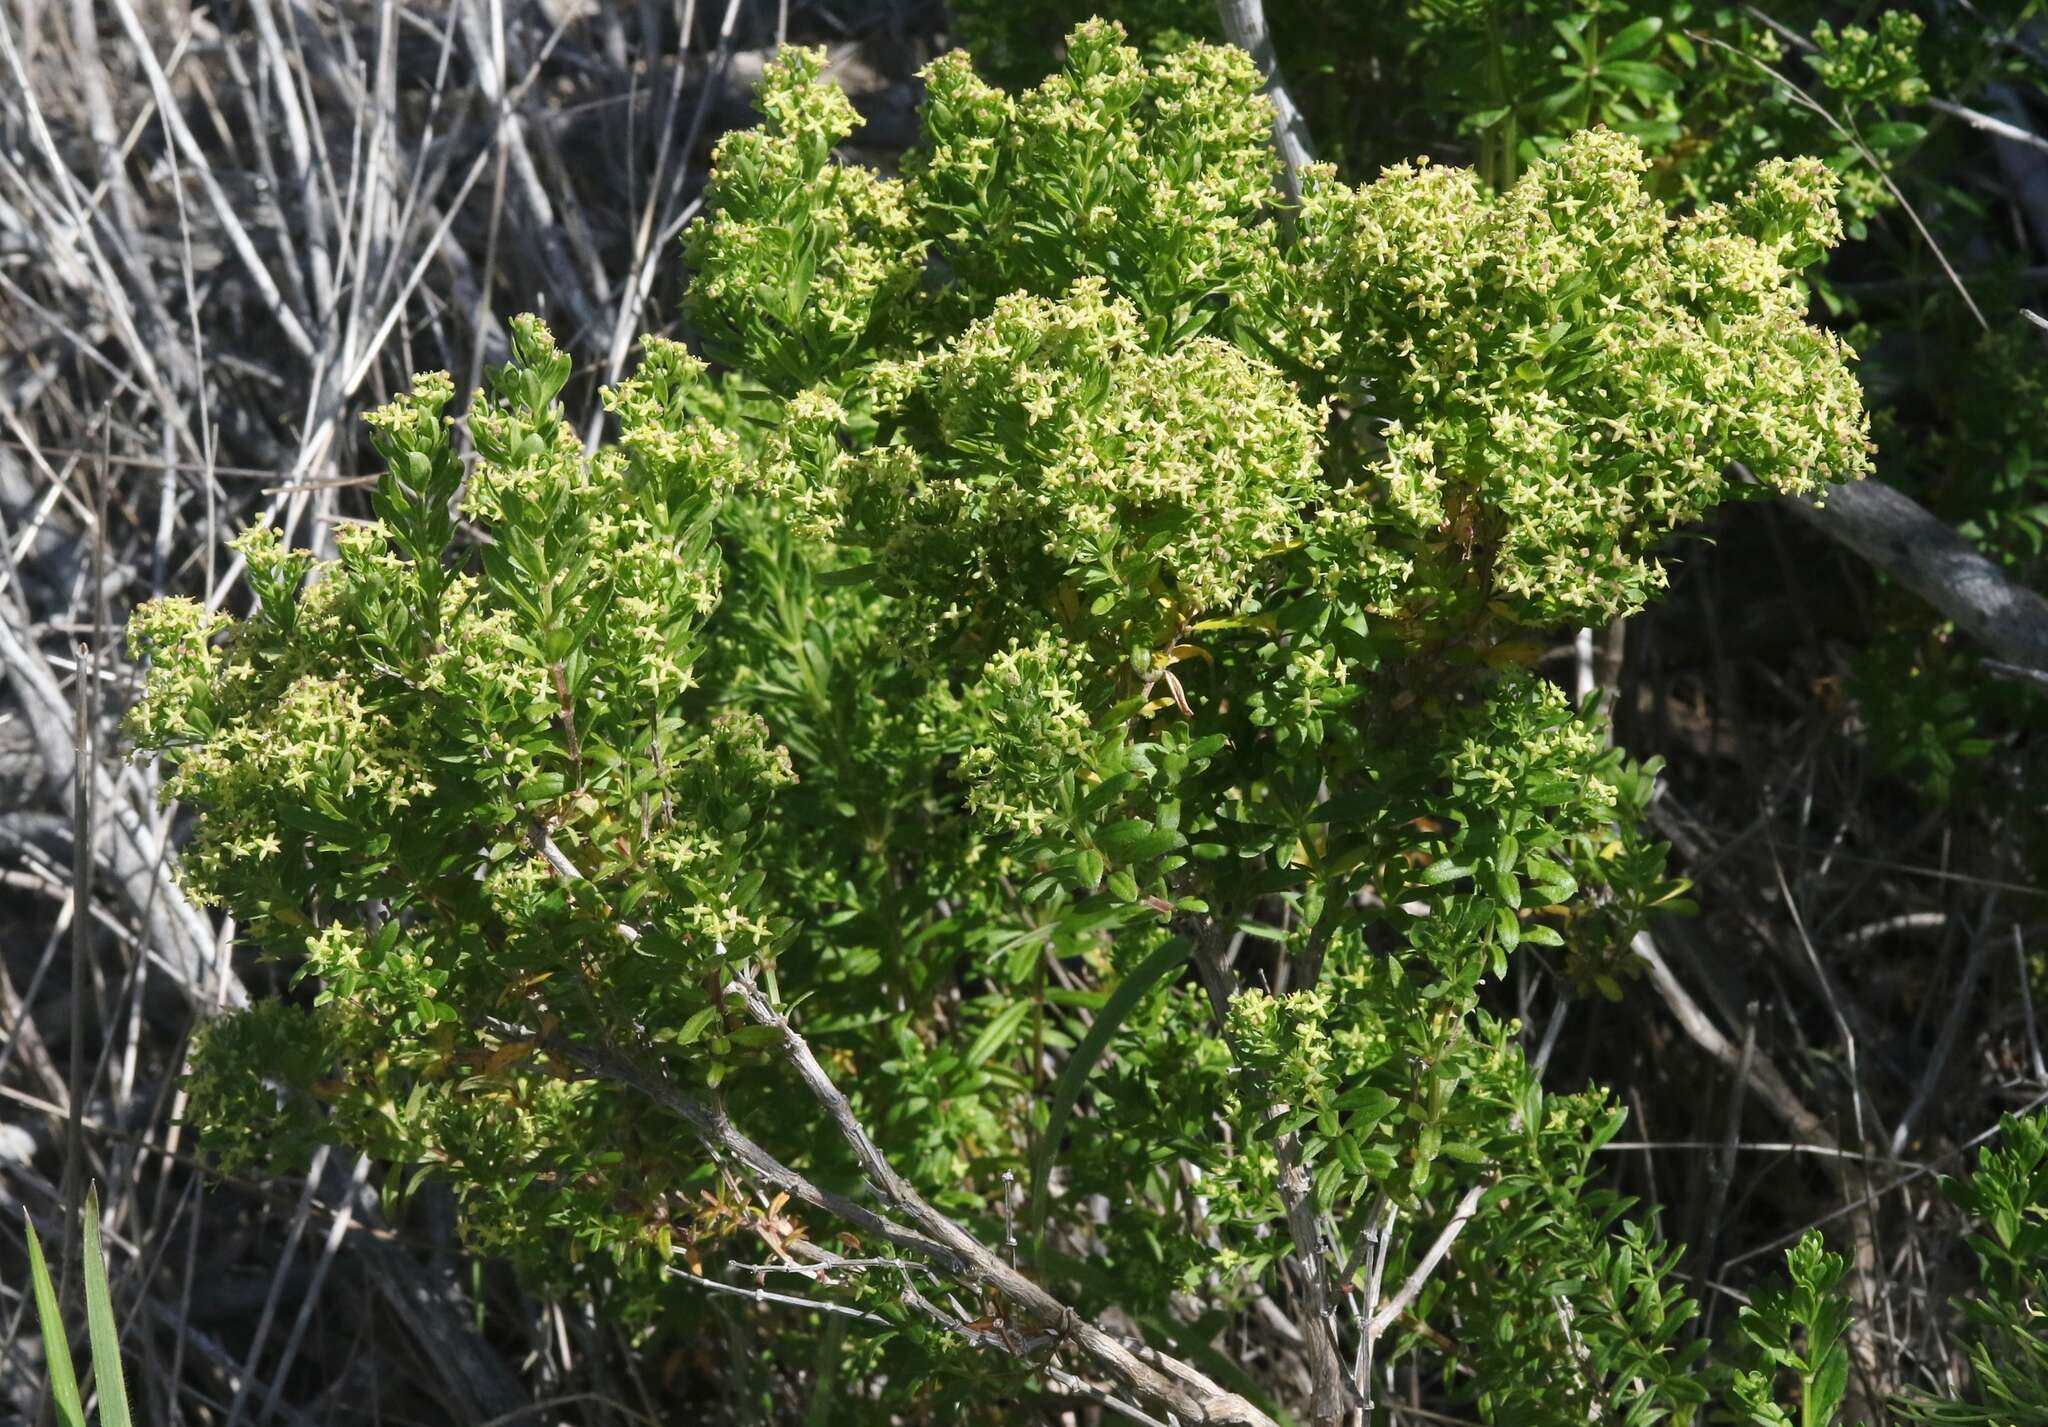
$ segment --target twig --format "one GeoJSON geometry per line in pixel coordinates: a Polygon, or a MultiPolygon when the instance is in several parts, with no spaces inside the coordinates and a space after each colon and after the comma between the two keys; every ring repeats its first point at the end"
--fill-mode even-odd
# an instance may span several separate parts
{"type": "Polygon", "coordinates": [[[1859,1046],[1846,1011],[1808,933],[1794,893],[1773,848],[1771,852],[1772,869],[1787,913],[1843,1044],[1851,1091],[1851,1113],[1856,1143],[1859,1147],[1869,1142],[1864,1121],[1864,1100],[1859,1063],[1859,1046]]]}
{"type": "Polygon", "coordinates": [[[2048,1061],[2044,1061],[2042,1045],[2038,1033],[2031,990],[2031,968],[2026,957],[2024,939],[2019,925],[2016,921],[2012,927],[2012,938],[2032,1071],[2036,1081],[2048,1084],[2048,1061]]]}
{"type": "Polygon", "coordinates": [[[1239,1395],[1227,1392],[1189,1365],[1161,1354],[1155,1355],[1160,1367],[1147,1363],[1104,1330],[1076,1315],[1042,1286],[1008,1266],[1002,1258],[933,1207],[896,1172],[865,1130],[806,1042],[750,980],[735,977],[724,990],[742,1000],[756,1023],[777,1030],[783,1055],[827,1115],[881,1195],[967,1271],[965,1277],[992,1285],[1013,1303],[1043,1322],[1058,1324],[1071,1340],[1121,1387],[1197,1422],[1242,1423],[1274,1427],[1270,1418],[1239,1395]]]}
{"type": "Polygon", "coordinates": [[[886,1327],[894,1326],[888,1320],[877,1315],[845,1304],[771,1291],[761,1287],[748,1288],[680,1271],[671,1267],[664,1270],[668,1278],[710,1291],[745,1298],[759,1304],[772,1303],[842,1316],[886,1327]]]}
{"type": "MultiPolygon", "coordinates": [[[[1313,1186],[1304,1168],[1297,1137],[1291,1132],[1276,1135],[1273,1144],[1280,1170],[1277,1186],[1301,1278],[1305,1322],[1300,1326],[1310,1374],[1311,1392],[1310,1418],[1318,1424],[1335,1424],[1344,1413],[1344,1372],[1335,1341],[1332,1322],[1330,1276],[1326,1247],[1316,1228],[1313,1186]]],[[[1235,974],[1223,964],[1221,951],[1228,930],[1219,919],[1208,918],[1195,930],[1193,958],[1211,1005],[1212,1016],[1219,1031],[1228,1038],[1228,1007],[1238,990],[1235,974]]]]}
{"type": "Polygon", "coordinates": [[[60,1273],[60,1297],[67,1311],[76,1306],[71,1298],[85,1171],[83,1159],[83,1107],[91,1091],[85,1079],[86,1006],[91,988],[90,908],[93,900],[94,792],[98,762],[93,744],[92,681],[87,673],[93,646],[79,646],[81,668],[76,683],[74,782],[72,960],[69,1063],[65,1149],[61,1193],[67,1250],[60,1273]]]}
{"type": "Polygon", "coordinates": [[[1975,991],[1988,965],[1993,938],[1990,924],[1997,893],[1987,893],[1984,917],[1973,938],[1961,981],[1951,992],[1947,1014],[1912,1098],[1895,1127],[1889,1148],[1895,1156],[1903,1152],[1910,1138],[1913,1125],[1932,1100],[1957,1045],[1965,1020],[1975,1004],[1975,991]]]}
{"type": "MultiPolygon", "coordinates": [[[[1737,1047],[1717,1028],[1674,976],[1647,930],[1638,933],[1631,946],[1640,960],[1646,965],[1651,983],[1681,1027],[1696,1045],[1733,1074],[1745,1074],[1745,1059],[1737,1047]]],[[[1841,1150],[1840,1142],[1817,1115],[1805,1106],[1769,1058],[1757,1053],[1747,1061],[1745,1078],[1775,1114],[1798,1138],[1834,1150],[1841,1150]]]]}
{"type": "Polygon", "coordinates": [[[934,1260],[956,1275],[967,1267],[949,1246],[889,1219],[844,1196],[825,1189],[784,1164],[736,1128],[722,1110],[697,1099],[658,1070],[643,1066],[614,1053],[556,1040],[543,1040],[544,1049],[587,1073],[633,1089],[687,1123],[712,1150],[729,1155],[767,1185],[789,1192],[797,1200],[832,1214],[861,1231],[934,1260]]]}
{"type": "Polygon", "coordinates": [[[1938,98],[1929,98],[1926,102],[1930,108],[1960,119],[1970,126],[2004,140],[2048,152],[2048,141],[2031,131],[1996,117],[1954,102],[1938,98]]]}
{"type": "MultiPolygon", "coordinates": [[[[1755,1258],[1775,1253],[1798,1241],[1806,1232],[1847,1216],[1868,1213],[1885,1197],[1932,1174],[2000,1133],[2001,1124],[1996,1123],[1907,1171],[1885,1185],[1871,1189],[1854,1200],[1836,1207],[1810,1220],[1797,1229],[1767,1241],[1730,1258],[1723,1266],[1724,1271],[1755,1258]]],[[[2048,1105],[2048,1089],[2009,1110],[2013,1116],[2025,1116],[2048,1105]]]]}
{"type": "Polygon", "coordinates": [[[169,82],[130,0],[113,0],[114,7],[139,58],[156,98],[158,114],[169,135],[199,179],[217,218],[289,344],[302,356],[312,357],[316,347],[308,331],[285,301],[270,272],[211,169],[204,152],[185,121],[169,89],[169,82]]]}
{"type": "Polygon", "coordinates": [[[1699,1240],[1701,1247],[1700,1270],[1703,1277],[1713,1271],[1718,1254],[1728,1194],[1732,1184],[1737,1153],[1741,1146],[1742,1117],[1756,1052],[1757,1004],[1753,1000],[1745,1009],[1744,1035],[1740,1058],[1731,1081],[1722,1142],[1710,1167],[1709,1197],[1700,1225],[1699,1240]]]}
{"type": "Polygon", "coordinates": [[[2031,671],[2048,671],[2048,599],[2012,581],[2002,570],[1913,500],[1880,481],[1868,479],[1828,488],[1823,501],[1787,497],[1784,503],[1795,513],[1928,602],[2005,661],[2031,671]]]}
{"type": "Polygon", "coordinates": [[[1456,1206],[1452,1216],[1395,1294],[1383,1304],[1367,1323],[1367,1333],[1375,1339],[1383,1334],[1416,1300],[1465,1227],[1476,1214],[1481,1201],[1492,1185],[1484,1181],[1469,1187],[1456,1206]]]}
{"type": "Polygon", "coordinates": [[[1934,239],[1914,207],[1899,188],[1886,167],[1868,147],[1852,125],[1846,123],[1786,76],[1753,55],[1717,37],[1694,31],[1687,31],[1691,39],[1713,46],[1749,63],[1776,82],[1804,107],[1817,115],[1850,144],[1869,165],[1919,233],[1980,328],[1989,332],[1990,326],[1939,244],[1934,239]]]}
{"type": "Polygon", "coordinates": [[[1314,157],[1306,120],[1286,86],[1260,0],[1216,0],[1221,26],[1230,41],[1250,54],[1265,80],[1263,91],[1274,109],[1274,142],[1283,166],[1283,188],[1290,204],[1298,204],[1302,194],[1301,174],[1314,157]]]}
{"type": "Polygon", "coordinates": [[[1380,1306],[1384,1275],[1391,1248],[1393,1230],[1399,1213],[1398,1205],[1391,1197],[1381,1194],[1385,1209],[1372,1216],[1369,1237],[1370,1260],[1366,1267],[1363,1304],[1358,1310],[1359,1338],[1354,1354],[1352,1384],[1357,1401],[1352,1410],[1353,1427],[1364,1427],[1373,1407],[1372,1381],[1377,1337],[1370,1329],[1380,1306]]]}
{"type": "MultiPolygon", "coordinates": [[[[216,944],[211,924],[191,905],[170,875],[167,848],[145,827],[135,809],[119,796],[104,769],[92,768],[95,800],[106,809],[107,833],[104,854],[115,883],[146,929],[145,944],[197,1008],[210,1009],[217,1003],[238,1009],[248,1004],[248,995],[216,944]]],[[[11,674],[48,780],[68,784],[79,766],[67,727],[71,711],[48,664],[32,640],[12,600],[0,595],[0,664],[11,674]]]]}

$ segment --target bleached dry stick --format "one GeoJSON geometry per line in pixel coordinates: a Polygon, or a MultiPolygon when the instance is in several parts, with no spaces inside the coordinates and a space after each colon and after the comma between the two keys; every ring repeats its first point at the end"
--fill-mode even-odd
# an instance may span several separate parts
{"type": "Polygon", "coordinates": [[[1039,1284],[1009,1266],[1004,1259],[926,1201],[888,1162],[812,1052],[806,1040],[749,980],[736,978],[724,989],[744,1003],[756,1023],[777,1030],[783,1057],[826,1113],[881,1196],[913,1222],[921,1233],[942,1246],[971,1280],[994,1287],[1023,1312],[1044,1323],[1054,1325],[1120,1387],[1191,1422],[1273,1425],[1271,1419],[1241,1396],[1226,1391],[1191,1366],[1155,1351],[1146,1362],[1106,1331],[1081,1318],[1039,1284]]]}
{"type": "Polygon", "coordinates": [[[1993,653],[2025,669],[2048,672],[2048,599],[2012,581],[2002,570],[1915,501],[1880,481],[1868,479],[1828,488],[1823,504],[1787,497],[1783,503],[1830,538],[1847,547],[1936,608],[1993,653]]]}

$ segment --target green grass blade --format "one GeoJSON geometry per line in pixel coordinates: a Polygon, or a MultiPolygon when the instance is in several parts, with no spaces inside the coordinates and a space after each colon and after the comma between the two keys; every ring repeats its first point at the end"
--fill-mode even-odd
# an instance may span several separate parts
{"type": "Polygon", "coordinates": [[[52,1282],[38,1236],[24,1214],[33,1289],[51,1389],[61,1427],[85,1427],[85,1419],[55,1286],[52,1282]]]}
{"type": "Polygon", "coordinates": [[[1033,1160],[1028,1229],[1035,1242],[1043,1227],[1051,1166],[1078,1096],[1118,1028],[1146,993],[1189,957],[1190,945],[1183,939],[1175,939],[1159,949],[1125,977],[1108,998],[1087,1033],[1066,1064],[1057,1083],[1045,1131],[1033,1160]]]}
{"type": "Polygon", "coordinates": [[[99,1206],[96,1187],[89,1190],[83,1220],[85,1288],[89,1334],[93,1358],[100,1427],[129,1427],[131,1423],[120,1354],[118,1329],[107,1279],[99,1229],[99,1206]]]}

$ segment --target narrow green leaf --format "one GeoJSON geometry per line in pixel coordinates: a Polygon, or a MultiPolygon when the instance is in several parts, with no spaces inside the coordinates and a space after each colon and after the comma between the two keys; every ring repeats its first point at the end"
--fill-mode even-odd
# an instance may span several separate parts
{"type": "Polygon", "coordinates": [[[1817,1366],[1805,1388],[1805,1399],[1802,1403],[1802,1418],[1816,1427],[1826,1427],[1834,1422],[1835,1415],[1846,1393],[1849,1359],[1846,1346],[1837,1343],[1817,1366]]]}
{"type": "Polygon", "coordinates": [[[106,1272],[99,1226],[100,1211],[97,1188],[89,1188],[83,1213],[84,1279],[89,1334],[94,1365],[99,1427],[131,1427],[120,1353],[118,1325],[114,1313],[106,1272]]]}
{"type": "Polygon", "coordinates": [[[1151,988],[1180,966],[1189,955],[1189,943],[1178,938],[1161,947],[1125,977],[1102,1006],[1088,1032],[1068,1060],[1056,1085],[1045,1130],[1033,1159],[1029,1222],[1034,1241],[1038,1238],[1044,1222],[1050,1170],[1078,1096],[1123,1021],[1151,988]]]}
{"type": "Polygon", "coordinates": [[[696,1041],[717,1015],[717,1009],[714,1005],[702,1008],[687,1019],[675,1034],[674,1043],[679,1047],[688,1046],[696,1041]]]}
{"type": "Polygon", "coordinates": [[[1333,824],[1366,819],[1379,815],[1385,807],[1384,795],[1374,790],[1366,790],[1335,796],[1315,806],[1310,812],[1306,822],[1333,824]]]}
{"type": "Polygon", "coordinates": [[[85,1418],[56,1292],[35,1230],[24,1214],[31,1273],[39,1326],[43,1338],[53,1400],[62,1427],[85,1427],[85,1418]]]}
{"type": "Polygon", "coordinates": [[[566,777],[558,772],[540,772],[527,777],[515,792],[515,800],[522,804],[531,804],[560,798],[566,790],[566,777]]]}
{"type": "Polygon", "coordinates": [[[1488,879],[1489,884],[1496,898],[1509,909],[1520,909],[1522,899],[1520,882],[1511,869],[1504,865],[1496,865],[1488,879]]]}
{"type": "Polygon", "coordinates": [[[848,586],[869,582],[874,576],[878,567],[872,561],[845,568],[820,572],[814,576],[816,583],[822,587],[848,586]]]}
{"type": "Polygon", "coordinates": [[[976,1037],[966,1055],[966,1064],[971,1068],[979,1068],[1011,1039],[1034,1003],[1028,1000],[1018,1000],[998,1012],[976,1037]]]}
{"type": "Polygon", "coordinates": [[[1602,63],[1631,56],[1650,45],[1662,30],[1663,22],[1662,17],[1651,15],[1636,21],[1615,34],[1602,51],[1602,63]]]}
{"type": "Polygon", "coordinates": [[[1866,141],[1873,149],[1886,150],[1908,147],[1923,140],[1927,133],[1925,126],[1907,121],[1886,121],[1874,125],[1863,132],[1866,141]]]}
{"type": "Polygon", "coordinates": [[[1120,862],[1132,863],[1158,856],[1179,845],[1181,840],[1178,834],[1159,827],[1144,819],[1127,818],[1100,830],[1095,839],[1105,853],[1120,862]]]}
{"type": "Polygon", "coordinates": [[[1617,82],[1642,95],[1659,95],[1672,92],[1679,87],[1679,80],[1668,71],[1643,61],[1623,60],[1601,65],[1601,76],[1617,82]]]}

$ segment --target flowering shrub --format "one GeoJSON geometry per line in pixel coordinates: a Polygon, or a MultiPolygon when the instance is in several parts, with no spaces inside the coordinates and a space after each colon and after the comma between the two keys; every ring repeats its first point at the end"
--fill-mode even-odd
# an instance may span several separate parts
{"type": "MultiPolygon", "coordinates": [[[[1516,1026],[1485,1001],[1516,955],[1554,954],[1583,986],[1616,995],[1631,933],[1682,892],[1638,830],[1653,780],[1529,664],[1546,625],[1636,608],[1659,589],[1661,538],[1744,490],[1722,474],[1742,460],[1764,490],[1810,491],[1864,471],[1869,443],[1845,347],[1804,322],[1792,277],[1840,234],[1827,169],[1773,161],[1732,201],[1674,221],[1650,195],[1632,138],[1584,132],[1495,196],[1470,173],[1417,162],[1356,187],[1319,168],[1283,216],[1250,61],[1203,46],[1148,64],[1109,25],[1085,25],[1044,87],[1008,96],[954,55],[930,70],[925,142],[898,179],[837,163],[854,115],[802,50],[769,67],[759,129],[720,144],[705,217],[687,233],[690,316],[720,372],[659,339],[607,401],[618,437],[589,455],[556,405],[568,362],[534,319],[468,415],[475,462],[456,457],[446,377],[425,377],[372,420],[388,473],[327,566],[258,529],[241,540],[256,606],[239,622],[161,601],[131,631],[152,672],[132,729],[199,818],[185,877],[292,966],[300,992],[211,1029],[195,1071],[215,1146],[238,1156],[344,1141],[453,1188],[473,1243],[640,1316],[706,1311],[694,1274],[780,1269],[835,1316],[794,1307],[776,1357],[904,1418],[1014,1420],[1020,1400],[1107,1394],[1196,1421],[1339,1420],[1411,1355],[1500,1423],[1685,1420],[1709,1393],[1668,1246],[1596,1179],[1592,1158],[1624,1119],[1604,1093],[1547,1094],[1516,1026]],[[1303,1375],[1217,1359],[1217,1325],[1287,1303],[1303,1375]]],[[[1729,1388],[1768,1401],[1761,1368],[1729,1388]]]]}

